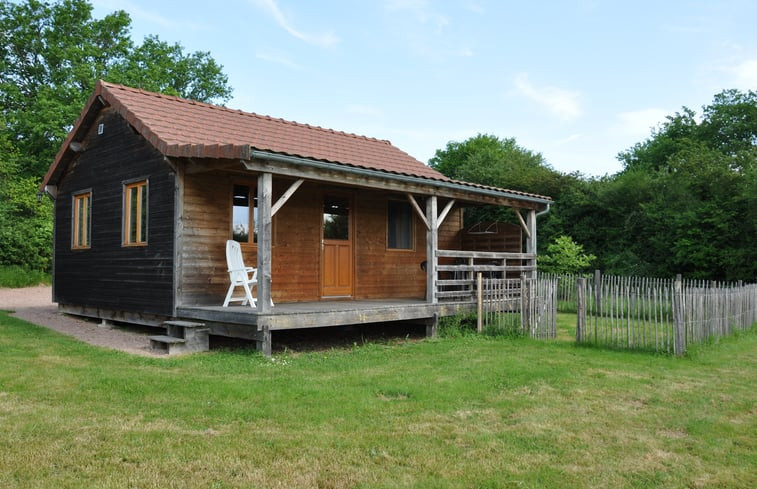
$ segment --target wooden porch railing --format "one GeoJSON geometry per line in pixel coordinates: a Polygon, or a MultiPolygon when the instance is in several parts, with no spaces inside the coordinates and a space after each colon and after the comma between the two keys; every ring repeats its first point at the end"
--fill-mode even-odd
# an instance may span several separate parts
{"type": "Polygon", "coordinates": [[[520,278],[522,274],[535,275],[536,267],[536,253],[488,252],[452,250],[437,250],[436,255],[438,260],[437,271],[438,271],[436,297],[441,302],[476,302],[476,275],[480,272],[487,278],[520,278]]]}

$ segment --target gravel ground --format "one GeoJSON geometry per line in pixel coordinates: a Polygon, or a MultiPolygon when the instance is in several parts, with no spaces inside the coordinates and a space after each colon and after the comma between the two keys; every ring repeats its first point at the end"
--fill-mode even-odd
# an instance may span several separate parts
{"type": "Polygon", "coordinates": [[[140,328],[126,328],[115,326],[101,327],[100,322],[86,320],[58,313],[57,304],[52,302],[52,293],[50,285],[33,287],[16,289],[0,288],[0,309],[14,311],[13,316],[35,324],[49,328],[77,339],[97,346],[114,349],[134,354],[146,356],[160,356],[160,353],[155,353],[150,350],[148,335],[160,333],[148,332],[140,328]]]}

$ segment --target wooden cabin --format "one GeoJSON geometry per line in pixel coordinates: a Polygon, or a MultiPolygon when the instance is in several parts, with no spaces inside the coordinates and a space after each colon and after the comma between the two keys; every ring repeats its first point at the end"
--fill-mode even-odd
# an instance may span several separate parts
{"type": "Polygon", "coordinates": [[[256,339],[270,349],[270,330],[403,320],[425,321],[432,331],[437,317],[456,312],[462,306],[443,297],[439,285],[454,264],[475,259],[463,249],[465,206],[494,205],[513,207],[527,236],[525,250],[490,250],[475,257],[501,260],[531,272],[535,271],[536,215],[549,207],[548,197],[451,180],[385,141],[144,91],[100,81],[44,178],[42,188],[55,200],[53,297],[62,312],[111,320],[156,325],[166,319],[195,319],[208,324],[213,334],[256,339]],[[258,267],[257,307],[221,307],[229,283],[224,248],[229,238],[241,242],[246,265],[258,267]]]}

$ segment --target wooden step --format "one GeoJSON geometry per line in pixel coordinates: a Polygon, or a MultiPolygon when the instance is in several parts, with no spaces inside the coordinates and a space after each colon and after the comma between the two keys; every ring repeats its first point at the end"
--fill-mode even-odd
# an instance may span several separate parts
{"type": "Polygon", "coordinates": [[[202,323],[179,320],[169,320],[163,322],[163,325],[168,326],[175,326],[185,328],[204,328],[206,324],[202,323]]]}
{"type": "Polygon", "coordinates": [[[150,337],[150,342],[152,350],[157,350],[166,351],[169,355],[185,353],[200,352],[209,350],[209,329],[202,323],[177,320],[170,320],[163,323],[167,330],[165,335],[154,336],[150,337]]]}
{"type": "Polygon", "coordinates": [[[165,335],[149,336],[151,350],[163,351],[170,355],[172,355],[186,352],[186,339],[165,335]]]}

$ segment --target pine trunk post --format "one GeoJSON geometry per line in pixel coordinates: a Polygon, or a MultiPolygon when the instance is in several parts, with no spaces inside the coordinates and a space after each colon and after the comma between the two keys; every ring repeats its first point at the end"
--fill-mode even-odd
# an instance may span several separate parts
{"type": "Polygon", "coordinates": [[[527,274],[523,273],[521,276],[520,284],[521,290],[521,321],[522,331],[524,335],[529,334],[531,325],[530,322],[530,289],[527,274]]]}
{"type": "Polygon", "coordinates": [[[594,274],[594,289],[595,293],[594,302],[594,310],[598,312],[601,308],[601,292],[600,288],[601,282],[601,272],[599,269],[595,269],[594,274]]]}
{"type": "Polygon", "coordinates": [[[257,263],[258,273],[257,296],[257,311],[262,314],[269,313],[272,307],[271,281],[272,277],[272,215],[271,211],[272,201],[272,173],[261,173],[258,178],[258,219],[255,223],[257,234],[257,263]]]}
{"type": "Polygon", "coordinates": [[[683,314],[683,293],[681,275],[678,274],[675,281],[673,299],[673,306],[674,340],[674,353],[676,356],[680,356],[684,354],[686,349],[685,340],[685,328],[683,314]]]}
{"type": "Polygon", "coordinates": [[[426,206],[426,218],[428,225],[426,259],[427,264],[426,272],[427,276],[426,299],[427,303],[438,304],[437,288],[438,272],[438,259],[437,255],[438,247],[438,229],[437,200],[436,196],[432,196],[427,199],[426,206]]]}
{"type": "Polygon", "coordinates": [[[584,339],[585,335],[586,317],[586,279],[582,277],[577,279],[576,283],[577,317],[576,340],[577,343],[581,343],[584,339]]]}
{"type": "Polygon", "coordinates": [[[429,338],[433,338],[437,337],[438,327],[438,322],[439,318],[438,313],[434,313],[433,317],[428,319],[426,322],[426,336],[429,338]]]}
{"type": "Polygon", "coordinates": [[[270,358],[272,355],[272,337],[270,329],[268,326],[264,326],[262,330],[258,334],[258,339],[256,342],[256,349],[262,353],[265,357],[270,358]]]}
{"type": "Polygon", "coordinates": [[[477,272],[477,278],[476,276],[477,284],[477,332],[480,333],[483,331],[483,283],[482,272],[477,272]]]}

